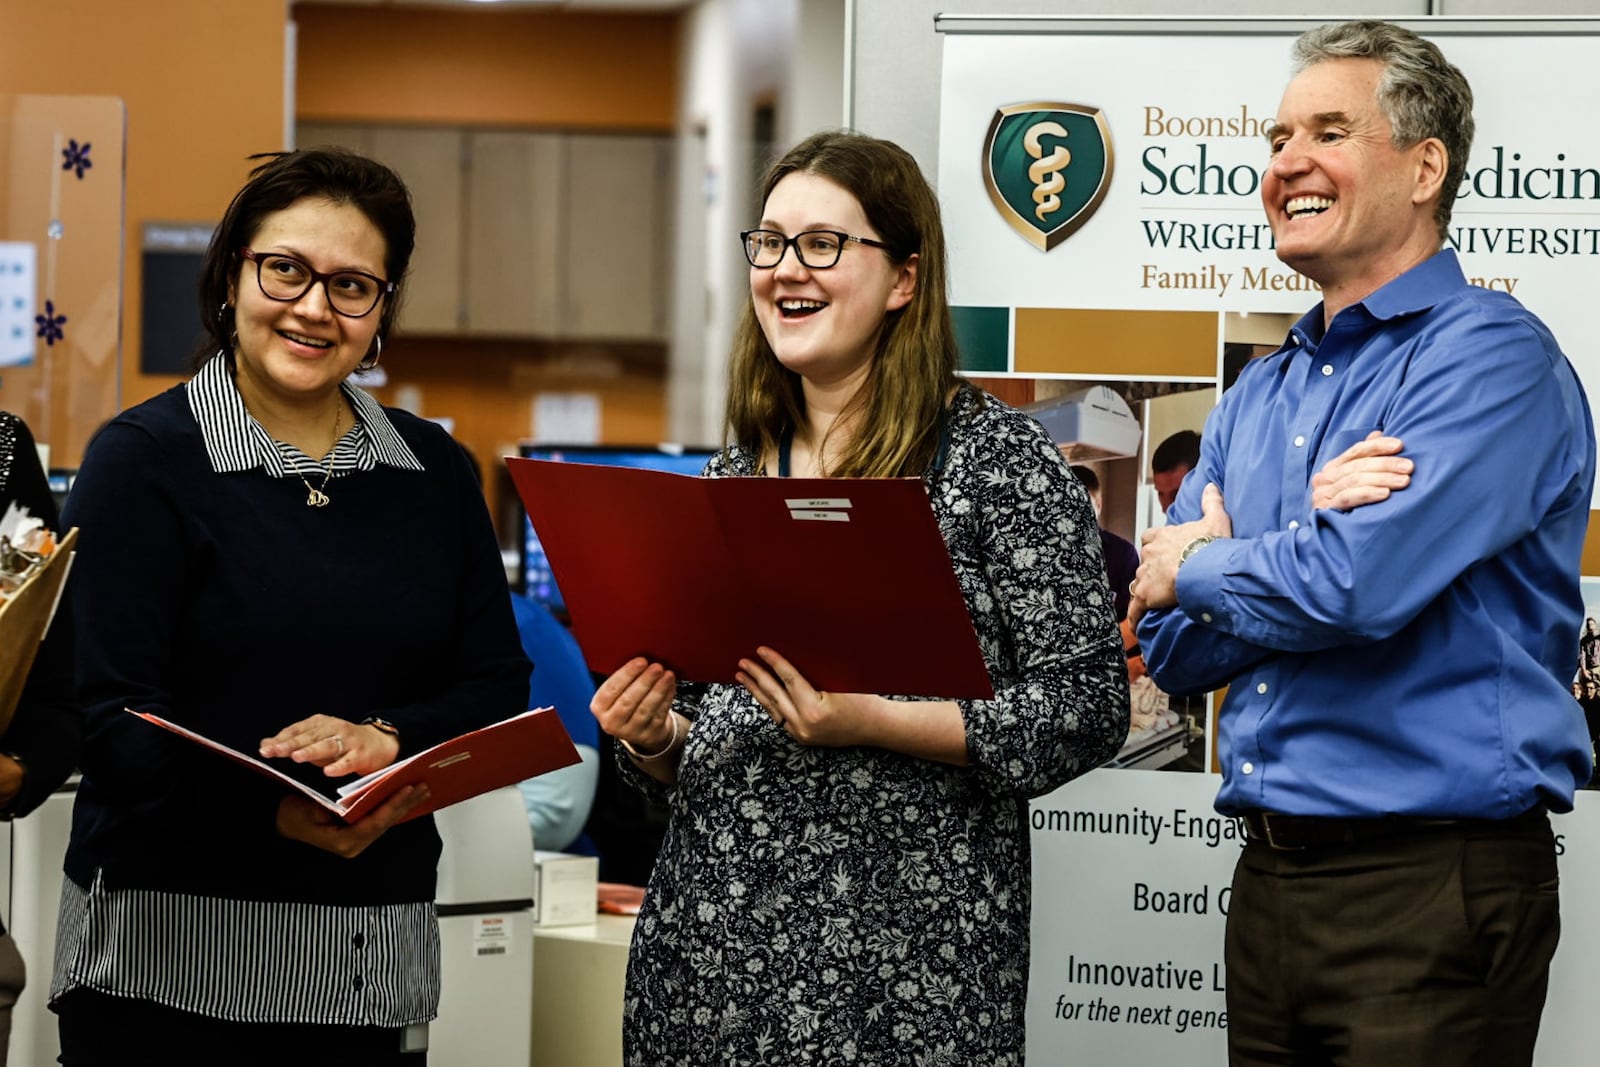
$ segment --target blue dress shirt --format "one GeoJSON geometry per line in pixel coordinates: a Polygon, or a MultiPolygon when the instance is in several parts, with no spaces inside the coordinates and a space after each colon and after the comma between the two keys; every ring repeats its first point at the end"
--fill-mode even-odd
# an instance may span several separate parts
{"type": "Polygon", "coordinates": [[[1262,809],[1303,815],[1370,816],[1388,813],[1505,819],[1539,803],[1564,812],[1590,773],[1590,749],[1581,709],[1570,693],[1583,608],[1578,577],[1595,473],[1595,436],[1582,385],[1547,328],[1512,297],[1468,285],[1453,252],[1446,249],[1337,315],[1324,335],[1321,305],[1297,322],[1281,349],[1248,365],[1206,422],[1199,475],[1186,478],[1168,520],[1196,520],[1207,481],[1222,489],[1234,534],[1193,554],[1177,573],[1178,608],[1148,613],[1138,629],[1147,667],[1164,690],[1189,693],[1230,685],[1219,725],[1220,811],[1262,809]],[[1311,509],[1311,475],[1374,429],[1400,438],[1415,467],[1410,485],[1385,501],[1346,512],[1311,509]]]}

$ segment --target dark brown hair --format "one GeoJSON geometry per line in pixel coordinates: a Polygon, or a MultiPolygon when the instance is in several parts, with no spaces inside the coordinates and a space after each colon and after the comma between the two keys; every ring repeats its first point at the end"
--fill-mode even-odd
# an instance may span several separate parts
{"type": "MultiPolygon", "coordinates": [[[[250,244],[268,216],[309,198],[354,206],[377,228],[385,242],[385,279],[399,285],[407,271],[415,240],[415,223],[408,190],[400,178],[384,165],[343,148],[321,147],[288,152],[260,154],[249,158],[262,160],[233,199],[213,234],[203,261],[199,284],[201,320],[205,334],[193,356],[196,368],[221,350],[232,365],[236,313],[229,301],[230,284],[237,278],[242,258],[239,252],[250,244]]],[[[373,345],[392,330],[403,290],[399,288],[385,299],[373,345]]],[[[375,351],[370,349],[362,365],[375,363],[375,351]]]]}

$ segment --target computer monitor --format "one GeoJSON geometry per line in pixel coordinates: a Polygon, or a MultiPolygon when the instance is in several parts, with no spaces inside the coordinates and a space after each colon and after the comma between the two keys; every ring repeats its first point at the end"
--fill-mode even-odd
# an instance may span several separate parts
{"type": "Polygon", "coordinates": [[[75,479],[77,472],[76,468],[51,468],[47,475],[48,485],[54,499],[58,515],[64,506],[69,492],[75,479]]]}
{"type": "MultiPolygon", "coordinates": [[[[620,446],[540,444],[521,445],[518,452],[522,457],[553,461],[598,464],[659,470],[698,476],[716,449],[663,445],[620,446]]],[[[522,532],[518,547],[518,586],[525,595],[542,604],[564,622],[568,618],[565,605],[536,532],[519,502],[522,532]]]]}

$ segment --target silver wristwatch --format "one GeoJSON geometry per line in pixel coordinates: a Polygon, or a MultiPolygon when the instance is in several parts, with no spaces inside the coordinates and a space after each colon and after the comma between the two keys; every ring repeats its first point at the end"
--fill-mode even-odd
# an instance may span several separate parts
{"type": "Polygon", "coordinates": [[[1178,564],[1179,567],[1194,554],[1206,546],[1218,539],[1215,535],[1203,535],[1195,538],[1186,543],[1180,553],[1178,564]]]}

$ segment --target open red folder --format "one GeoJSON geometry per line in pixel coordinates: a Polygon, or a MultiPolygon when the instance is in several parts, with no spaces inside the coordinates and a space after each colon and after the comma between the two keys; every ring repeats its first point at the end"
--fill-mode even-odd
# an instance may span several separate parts
{"type": "Polygon", "coordinates": [[[591,670],[608,674],[639,654],[664,664],[688,681],[733,682],[740,658],[755,658],[758,646],[770,647],[788,659],[811,684],[822,690],[950,698],[991,698],[993,690],[971,620],[923,484],[919,479],[854,479],[702,478],[660,471],[507,457],[507,463],[566,603],[575,635],[591,670]]]}
{"type": "Polygon", "coordinates": [[[426,782],[430,796],[407,817],[414,818],[501,787],[579,762],[580,757],[554,709],[542,707],[451,739],[340,787],[338,800],[332,800],[262,760],[212,740],[152,713],[128,711],[147,721],[193,741],[263,775],[274,778],[350,822],[356,822],[405,786],[426,782]]]}

